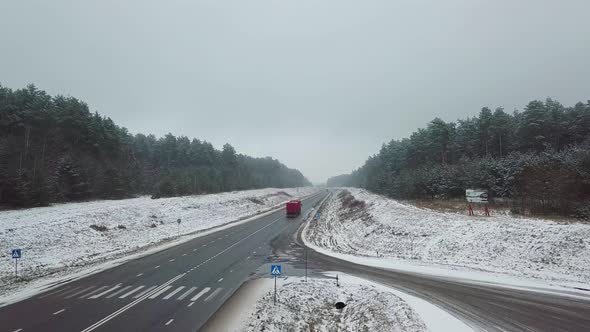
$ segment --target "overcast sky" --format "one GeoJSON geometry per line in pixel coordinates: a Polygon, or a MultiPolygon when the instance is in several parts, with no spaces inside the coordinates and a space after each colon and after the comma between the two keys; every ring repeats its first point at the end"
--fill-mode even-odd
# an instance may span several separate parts
{"type": "Polygon", "coordinates": [[[71,95],[87,102],[92,108],[134,133],[173,134],[208,140],[219,148],[227,141],[240,152],[254,156],[272,156],[301,171],[316,184],[330,176],[345,173],[361,165],[368,156],[377,152],[383,142],[404,137],[437,116],[450,121],[477,114],[481,106],[521,108],[530,100],[552,97],[567,105],[590,99],[590,1],[496,0],[355,0],[291,0],[81,1],[0,1],[0,84],[15,89],[32,83],[51,94],[71,95]]]}

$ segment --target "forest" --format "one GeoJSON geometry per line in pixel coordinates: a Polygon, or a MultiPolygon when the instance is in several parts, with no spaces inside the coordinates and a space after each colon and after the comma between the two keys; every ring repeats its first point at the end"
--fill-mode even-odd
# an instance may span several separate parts
{"type": "Polygon", "coordinates": [[[487,107],[482,108],[477,116],[452,122],[446,122],[437,117],[424,128],[420,128],[407,138],[391,141],[383,145],[378,153],[368,158],[364,165],[351,173],[329,178],[327,186],[350,186],[363,188],[396,199],[443,199],[464,197],[466,188],[486,189],[495,203],[506,202],[513,212],[525,214],[555,214],[588,219],[590,215],[590,101],[586,103],[579,102],[572,107],[566,107],[551,98],[544,101],[530,101],[522,111],[516,110],[511,114],[498,107],[493,111],[487,107]]]}
{"type": "Polygon", "coordinates": [[[240,154],[228,143],[220,151],[207,141],[169,134],[159,138],[152,135],[137,134],[133,135],[125,128],[117,125],[109,118],[90,111],[87,104],[73,97],[57,96],[53,97],[31,85],[21,89],[13,90],[0,85],[0,207],[8,208],[42,206],[55,202],[64,202],[97,199],[117,199],[147,194],[155,198],[163,197],[271,187],[284,188],[310,185],[309,181],[297,170],[289,168],[273,158],[255,158],[240,154]]]}

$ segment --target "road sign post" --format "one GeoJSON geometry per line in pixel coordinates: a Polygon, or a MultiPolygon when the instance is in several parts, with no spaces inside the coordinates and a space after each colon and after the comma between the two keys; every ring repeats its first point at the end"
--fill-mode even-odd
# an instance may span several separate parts
{"type": "Polygon", "coordinates": [[[280,276],[282,272],[282,270],[281,265],[271,265],[271,276],[274,276],[275,281],[274,294],[274,304],[276,305],[277,280],[277,276],[280,276]]]}
{"type": "Polygon", "coordinates": [[[177,220],[178,227],[177,231],[177,235],[179,238],[180,234],[180,228],[181,220],[180,218],[178,219],[177,220]]]}
{"type": "Polygon", "coordinates": [[[21,258],[22,254],[22,253],[21,249],[13,249],[11,253],[12,258],[15,260],[15,278],[18,278],[18,260],[21,258]]]}

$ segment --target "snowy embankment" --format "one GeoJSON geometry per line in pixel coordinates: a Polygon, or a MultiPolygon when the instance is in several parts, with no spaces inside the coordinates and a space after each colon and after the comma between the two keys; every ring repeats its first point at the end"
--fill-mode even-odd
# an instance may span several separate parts
{"type": "MultiPolygon", "coordinates": [[[[335,280],[327,279],[309,278],[307,283],[301,278],[291,278],[279,281],[277,296],[277,304],[273,305],[273,291],[267,292],[261,297],[257,299],[250,313],[243,318],[242,325],[234,330],[245,331],[318,331],[428,331],[421,318],[404,300],[390,292],[388,288],[357,278],[346,276],[340,279],[340,287],[336,286],[335,280]],[[335,309],[335,302],[342,302],[347,305],[342,309],[335,309]]],[[[268,289],[272,289],[272,283],[267,283],[268,289]]]]}
{"type": "Polygon", "coordinates": [[[494,215],[490,217],[471,217],[455,213],[444,213],[419,208],[361,190],[349,188],[350,195],[341,191],[326,203],[321,220],[310,222],[304,235],[306,242],[315,247],[337,254],[345,254],[361,257],[369,264],[426,272],[426,270],[412,267],[421,266],[434,266],[440,270],[481,271],[498,273],[511,276],[532,278],[587,285],[590,279],[590,225],[579,223],[567,224],[550,221],[519,218],[503,215],[494,215]]]}
{"type": "Polygon", "coordinates": [[[112,200],[62,204],[48,207],[0,212],[0,286],[14,281],[14,266],[10,256],[11,248],[22,248],[23,256],[19,263],[19,275],[28,280],[74,267],[78,267],[115,258],[153,246],[179,235],[189,234],[239,220],[270,209],[294,197],[306,196],[316,191],[312,186],[307,188],[265,189],[206,195],[166,198],[153,200],[148,197],[120,200],[112,200]]]}

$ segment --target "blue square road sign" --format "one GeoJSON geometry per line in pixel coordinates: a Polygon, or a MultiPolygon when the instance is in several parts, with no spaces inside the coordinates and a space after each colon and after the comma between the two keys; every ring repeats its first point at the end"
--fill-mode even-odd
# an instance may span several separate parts
{"type": "Polygon", "coordinates": [[[21,249],[13,249],[11,254],[13,259],[20,259],[21,257],[21,249]]]}
{"type": "Polygon", "coordinates": [[[281,265],[271,265],[271,275],[273,276],[277,276],[281,275],[281,265]]]}

